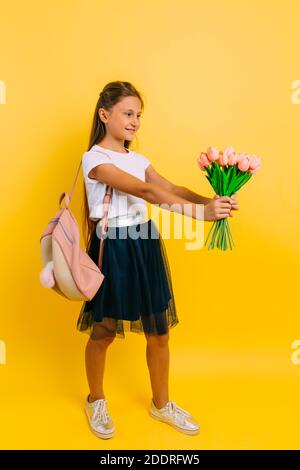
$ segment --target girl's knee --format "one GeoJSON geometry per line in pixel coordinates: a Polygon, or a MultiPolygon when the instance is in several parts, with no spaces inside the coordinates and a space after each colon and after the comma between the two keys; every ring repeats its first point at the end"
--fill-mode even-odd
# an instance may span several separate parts
{"type": "Polygon", "coordinates": [[[116,336],[116,331],[114,330],[109,330],[105,328],[94,328],[90,337],[92,341],[96,341],[99,345],[100,346],[107,346],[112,343],[116,336]]]}
{"type": "Polygon", "coordinates": [[[104,339],[103,337],[103,341],[108,345],[111,344],[114,340],[116,336],[116,334],[114,333],[112,334],[111,334],[107,336],[104,339]]]}
{"type": "Polygon", "coordinates": [[[90,337],[90,340],[95,344],[101,348],[102,347],[108,347],[113,341],[115,339],[115,335],[113,336],[99,336],[96,334],[92,333],[90,337]]]}
{"type": "Polygon", "coordinates": [[[116,325],[112,324],[107,321],[103,321],[101,322],[94,322],[92,331],[91,336],[90,336],[92,340],[99,342],[99,345],[103,345],[106,346],[112,343],[116,336],[116,325]]]}
{"type": "Polygon", "coordinates": [[[146,341],[147,339],[147,344],[150,346],[162,347],[167,345],[169,340],[169,333],[163,334],[164,335],[146,334],[145,332],[146,341]]]}

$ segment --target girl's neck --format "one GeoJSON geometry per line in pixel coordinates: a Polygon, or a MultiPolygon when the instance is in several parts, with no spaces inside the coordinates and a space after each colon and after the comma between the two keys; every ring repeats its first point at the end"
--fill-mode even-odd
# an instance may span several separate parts
{"type": "Polygon", "coordinates": [[[114,142],[110,142],[108,141],[106,142],[103,140],[95,144],[107,149],[113,151],[126,154],[129,153],[128,149],[126,149],[126,147],[118,145],[118,144],[114,142]]]}

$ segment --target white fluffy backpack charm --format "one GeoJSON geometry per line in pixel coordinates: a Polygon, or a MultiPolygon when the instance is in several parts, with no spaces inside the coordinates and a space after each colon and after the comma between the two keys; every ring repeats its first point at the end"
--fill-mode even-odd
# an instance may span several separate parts
{"type": "Polygon", "coordinates": [[[47,263],[40,273],[40,281],[44,288],[51,288],[55,285],[54,270],[54,265],[53,260],[47,263]]]}

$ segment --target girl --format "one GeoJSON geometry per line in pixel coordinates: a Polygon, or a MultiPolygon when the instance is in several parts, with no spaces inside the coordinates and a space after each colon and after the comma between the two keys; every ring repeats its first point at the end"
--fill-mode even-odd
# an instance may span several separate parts
{"type": "Polygon", "coordinates": [[[160,175],[145,156],[129,149],[131,142],[140,126],[140,119],[144,104],[140,94],[130,82],[115,81],[108,83],[100,94],[95,111],[88,151],[84,153],[82,161],[85,201],[84,206],[87,229],[86,245],[89,255],[97,264],[103,213],[103,200],[107,184],[113,188],[108,214],[108,229],[103,241],[103,256],[101,269],[105,278],[94,298],[83,303],[77,323],[78,330],[89,334],[85,355],[86,371],[90,392],[85,401],[85,409],[91,429],[100,438],[111,438],[114,434],[114,424],[108,410],[103,387],[103,380],[106,352],[115,337],[125,338],[124,330],[144,334],[147,342],[146,355],[152,391],[152,398],[149,411],[150,416],[166,423],[189,435],[198,433],[200,426],[191,415],[169,399],[168,384],[169,362],[169,329],[179,323],[177,315],[168,260],[163,240],[152,219],[148,220],[146,203],[175,205],[170,210],[182,213],[185,204],[184,214],[197,219],[196,204],[204,204],[204,220],[213,220],[229,217],[231,209],[238,209],[235,198],[216,196],[212,199],[201,196],[184,187],[175,185],[160,175]],[[143,237],[131,237],[128,232],[143,234],[143,237]]]}

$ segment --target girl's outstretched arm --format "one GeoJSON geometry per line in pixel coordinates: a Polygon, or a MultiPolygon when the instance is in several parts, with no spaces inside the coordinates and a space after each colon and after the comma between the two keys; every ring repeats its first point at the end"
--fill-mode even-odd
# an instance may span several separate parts
{"type": "Polygon", "coordinates": [[[225,196],[212,201],[208,204],[204,206],[204,219],[202,216],[201,211],[197,210],[198,204],[183,198],[166,189],[158,184],[146,182],[120,169],[115,165],[111,163],[104,163],[96,166],[89,172],[88,177],[99,181],[125,193],[128,193],[141,198],[153,204],[165,204],[162,208],[201,220],[215,220],[224,218],[229,216],[231,206],[229,197],[225,196]]]}
{"type": "Polygon", "coordinates": [[[212,201],[212,198],[208,198],[194,192],[183,186],[179,186],[173,183],[165,178],[157,172],[151,164],[147,168],[145,173],[147,182],[157,184],[161,186],[175,194],[191,202],[198,204],[203,204],[205,205],[211,201],[212,201]]]}

